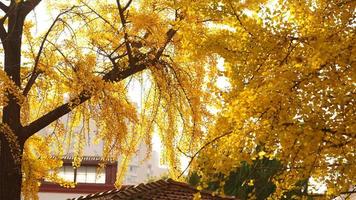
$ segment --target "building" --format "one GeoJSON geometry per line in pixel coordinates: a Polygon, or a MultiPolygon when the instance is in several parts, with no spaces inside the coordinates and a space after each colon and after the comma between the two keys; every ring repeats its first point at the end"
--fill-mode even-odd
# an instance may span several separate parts
{"type": "Polygon", "coordinates": [[[145,148],[141,147],[137,155],[132,160],[128,168],[125,179],[124,178],[123,184],[130,185],[135,185],[141,183],[149,181],[148,180],[157,179],[168,174],[168,169],[166,166],[162,166],[160,165],[160,161],[159,152],[153,151],[151,157],[147,160],[145,160],[146,155],[145,148]]]}
{"type": "MultiPolygon", "coordinates": [[[[41,200],[45,200],[49,199],[54,200],[62,200],[71,197],[77,197],[101,191],[111,190],[114,189],[114,184],[116,179],[117,167],[118,162],[113,162],[107,163],[106,168],[101,171],[97,171],[98,165],[101,159],[100,155],[100,151],[98,147],[85,149],[85,155],[80,168],[76,169],[72,167],[73,156],[70,154],[63,158],[63,166],[60,170],[59,175],[66,180],[76,182],[77,184],[75,188],[65,188],[53,183],[44,181],[40,187],[39,198],[41,200]]],[[[160,166],[159,153],[155,151],[152,152],[152,156],[148,159],[145,160],[146,152],[146,147],[141,146],[129,165],[123,185],[134,185],[146,182],[153,179],[158,179],[167,173],[167,167],[160,166]]]]}
{"type": "Polygon", "coordinates": [[[231,200],[236,198],[230,197],[225,197],[213,195],[212,193],[205,191],[199,191],[193,187],[185,183],[175,181],[171,179],[166,180],[160,180],[144,184],[140,184],[136,186],[125,186],[118,189],[100,192],[83,196],[77,198],[69,199],[67,200],[192,200],[197,193],[201,196],[201,200],[231,200]]]}

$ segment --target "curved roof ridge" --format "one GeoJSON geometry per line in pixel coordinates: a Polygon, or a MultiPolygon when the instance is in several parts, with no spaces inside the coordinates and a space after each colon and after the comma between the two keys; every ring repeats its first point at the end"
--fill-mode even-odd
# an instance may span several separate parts
{"type": "Polygon", "coordinates": [[[85,196],[81,196],[77,198],[69,199],[70,200],[87,200],[91,199],[104,200],[113,200],[140,199],[145,200],[156,199],[158,198],[164,200],[180,200],[193,199],[193,195],[198,192],[200,192],[202,196],[202,200],[229,200],[236,199],[233,197],[223,197],[215,195],[211,192],[203,190],[200,191],[194,187],[186,183],[181,182],[170,179],[162,179],[147,183],[143,183],[133,186],[123,186],[118,189],[109,190],[109,191],[98,192],[94,194],[90,194],[85,196]]]}

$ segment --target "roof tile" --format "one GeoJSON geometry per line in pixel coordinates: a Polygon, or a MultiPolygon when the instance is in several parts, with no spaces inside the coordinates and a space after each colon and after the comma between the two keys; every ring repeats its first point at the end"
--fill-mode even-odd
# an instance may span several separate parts
{"type": "MultiPolygon", "coordinates": [[[[166,180],[160,180],[153,182],[145,184],[140,184],[136,186],[124,186],[119,189],[102,192],[85,196],[80,197],[72,200],[133,200],[192,200],[195,193],[199,192],[198,190],[191,186],[185,183],[175,181],[171,179],[166,180]]],[[[213,196],[212,193],[206,191],[200,191],[202,200],[231,200],[236,198],[230,197],[213,196]]]]}

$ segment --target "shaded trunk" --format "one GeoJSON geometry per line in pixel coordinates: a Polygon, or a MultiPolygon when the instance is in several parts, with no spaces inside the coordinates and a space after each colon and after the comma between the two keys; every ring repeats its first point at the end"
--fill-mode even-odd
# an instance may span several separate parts
{"type": "MultiPolygon", "coordinates": [[[[1,147],[0,154],[0,200],[20,200],[21,198],[21,187],[22,177],[21,166],[21,162],[16,162],[11,152],[11,150],[5,137],[3,133],[0,133],[0,143],[1,147]]],[[[21,156],[22,154],[22,150],[21,152],[21,156]]]]}
{"type": "MultiPolygon", "coordinates": [[[[21,158],[25,139],[25,135],[22,134],[22,127],[20,119],[20,110],[21,108],[17,98],[10,90],[5,92],[8,99],[8,103],[3,109],[2,123],[8,126],[12,131],[0,130],[0,142],[1,147],[0,156],[0,200],[21,200],[21,185],[22,181],[21,162],[21,158]],[[14,133],[10,136],[9,132],[14,133]]],[[[13,12],[9,13],[8,20],[8,32],[7,36],[3,42],[4,52],[4,68],[6,73],[16,85],[19,89],[21,88],[20,77],[21,53],[21,44],[24,20],[24,16],[20,12],[19,8],[15,8],[13,12]]]]}

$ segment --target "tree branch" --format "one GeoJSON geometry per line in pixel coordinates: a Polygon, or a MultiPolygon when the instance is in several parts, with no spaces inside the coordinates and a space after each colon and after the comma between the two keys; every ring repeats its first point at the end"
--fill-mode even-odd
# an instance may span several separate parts
{"type": "Polygon", "coordinates": [[[2,23],[0,23],[0,37],[2,44],[4,44],[7,36],[7,33],[2,23]]]}
{"type": "MultiPolygon", "coordinates": [[[[88,90],[83,90],[76,98],[72,99],[68,102],[58,107],[29,124],[29,125],[24,127],[24,132],[26,133],[26,137],[29,137],[47,126],[51,123],[68,113],[73,109],[79,105],[90,99],[93,94],[88,90]]],[[[147,68],[148,67],[145,64],[134,66],[118,73],[115,68],[106,74],[103,78],[103,80],[111,82],[117,82],[123,80],[128,77],[147,68]]]]}
{"type": "MultiPolygon", "coordinates": [[[[86,101],[90,99],[93,94],[90,90],[83,90],[76,98],[72,99],[68,102],[58,107],[46,114],[31,123],[23,128],[25,134],[27,138],[49,125],[51,123],[68,113],[73,109],[86,101]]],[[[102,79],[107,82],[118,82],[123,80],[132,75],[144,70],[158,62],[164,50],[164,49],[171,40],[175,34],[177,30],[170,29],[167,33],[167,37],[166,42],[159,50],[156,54],[155,58],[152,60],[135,61],[133,65],[129,64],[129,66],[127,69],[120,71],[115,65],[112,70],[105,74],[102,79]]]]}
{"type": "MultiPolygon", "coordinates": [[[[4,26],[4,23],[8,17],[9,14],[14,6],[6,6],[4,3],[0,2],[0,9],[4,11],[5,13],[5,14],[0,20],[0,37],[2,44],[6,43],[5,42],[6,39],[8,35],[6,30],[4,26]]],[[[3,46],[5,49],[5,46],[3,44],[3,46]]]]}
{"type": "Polygon", "coordinates": [[[253,36],[252,32],[250,32],[241,20],[240,16],[238,15],[231,1],[229,1],[230,6],[233,12],[233,14],[241,26],[249,35],[253,37],[254,35],[253,36]]]}
{"type": "Polygon", "coordinates": [[[178,177],[179,178],[186,172],[192,163],[194,159],[198,156],[198,154],[202,151],[207,147],[213,143],[217,141],[226,136],[227,136],[234,132],[232,131],[228,131],[217,137],[204,144],[201,148],[196,151],[194,155],[190,156],[189,155],[190,160],[187,166],[186,167],[181,173],[178,177]]]}
{"type": "Polygon", "coordinates": [[[132,0],[129,0],[122,10],[124,11],[128,9],[128,8],[132,2],[132,0]]]}
{"type": "Polygon", "coordinates": [[[7,13],[9,9],[9,7],[4,4],[5,3],[0,2],[0,8],[3,12],[7,13]]]}
{"type": "Polygon", "coordinates": [[[24,1],[22,4],[23,9],[21,11],[23,12],[24,16],[25,16],[31,12],[41,1],[42,0],[26,0],[28,1],[24,1]]]}
{"type": "Polygon", "coordinates": [[[131,49],[131,45],[129,41],[127,32],[126,31],[126,22],[124,14],[124,10],[122,8],[120,4],[120,0],[116,0],[118,9],[124,33],[124,38],[126,47],[129,60],[129,63],[132,64],[133,60],[132,50],[131,49]]]}
{"type": "Polygon", "coordinates": [[[163,46],[160,48],[156,54],[156,58],[162,57],[161,56],[168,44],[174,36],[176,34],[177,30],[173,29],[169,29],[167,33],[166,32],[167,39],[163,46]]]}
{"type": "Polygon", "coordinates": [[[37,68],[39,63],[40,57],[42,53],[44,46],[45,43],[49,34],[52,30],[57,22],[61,20],[61,16],[69,12],[75,8],[76,7],[73,7],[69,9],[57,15],[57,16],[46,33],[42,41],[38,52],[35,59],[35,62],[33,71],[29,80],[23,91],[23,95],[26,96],[35,82],[37,78],[40,73],[37,68]]]}
{"type": "Polygon", "coordinates": [[[108,20],[104,17],[101,15],[86,3],[84,2],[82,2],[86,7],[101,19],[106,23],[112,28],[115,30],[118,29],[110,23],[109,20],[108,20]]]}

